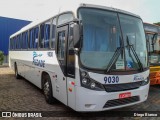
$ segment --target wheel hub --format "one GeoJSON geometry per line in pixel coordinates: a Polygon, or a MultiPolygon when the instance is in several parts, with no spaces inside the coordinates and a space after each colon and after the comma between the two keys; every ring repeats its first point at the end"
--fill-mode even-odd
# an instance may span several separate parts
{"type": "Polygon", "coordinates": [[[44,85],[44,93],[47,98],[48,98],[49,92],[49,82],[46,82],[44,85]]]}

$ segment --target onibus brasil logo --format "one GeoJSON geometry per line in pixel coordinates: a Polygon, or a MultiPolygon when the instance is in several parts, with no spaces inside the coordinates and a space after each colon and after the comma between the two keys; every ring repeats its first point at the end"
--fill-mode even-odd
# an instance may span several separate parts
{"type": "Polygon", "coordinates": [[[40,67],[45,67],[45,60],[42,60],[42,58],[43,54],[38,54],[38,53],[34,51],[33,54],[33,64],[40,67]]]}

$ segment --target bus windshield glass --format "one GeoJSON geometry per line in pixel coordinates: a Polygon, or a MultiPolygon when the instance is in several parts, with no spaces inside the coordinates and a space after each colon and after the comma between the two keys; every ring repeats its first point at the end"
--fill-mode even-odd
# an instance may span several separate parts
{"type": "Polygon", "coordinates": [[[83,66],[84,66],[91,69],[106,70],[111,66],[111,70],[124,70],[137,70],[141,67],[145,68],[146,66],[147,68],[147,51],[144,31],[142,22],[139,18],[114,12],[104,10],[96,9],[83,8],[79,9],[79,18],[83,27],[83,34],[82,47],[80,53],[80,60],[83,66]]]}

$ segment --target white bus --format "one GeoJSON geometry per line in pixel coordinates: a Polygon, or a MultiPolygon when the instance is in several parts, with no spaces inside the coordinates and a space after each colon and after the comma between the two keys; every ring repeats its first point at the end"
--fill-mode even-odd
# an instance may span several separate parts
{"type": "Polygon", "coordinates": [[[10,67],[14,69],[16,78],[23,77],[43,90],[45,98],[48,103],[54,103],[56,99],[68,106],[77,111],[101,111],[133,105],[140,103],[146,100],[148,96],[149,86],[149,76],[148,55],[143,24],[143,23],[140,17],[131,13],[117,9],[106,7],[87,4],[81,4],[77,9],[76,14],[71,11],[67,11],[49,18],[43,21],[35,22],[23,28],[14,34],[10,36],[10,67]]]}

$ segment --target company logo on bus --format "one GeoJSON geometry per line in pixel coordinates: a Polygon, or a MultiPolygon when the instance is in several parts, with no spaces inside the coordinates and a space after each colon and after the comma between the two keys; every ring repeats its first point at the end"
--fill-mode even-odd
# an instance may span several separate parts
{"type": "Polygon", "coordinates": [[[141,75],[135,75],[134,77],[134,81],[140,81],[144,80],[144,77],[141,75]]]}
{"type": "Polygon", "coordinates": [[[38,54],[38,53],[34,51],[33,54],[33,64],[40,67],[45,67],[45,60],[43,60],[40,58],[44,55],[42,54],[38,54]]]}

